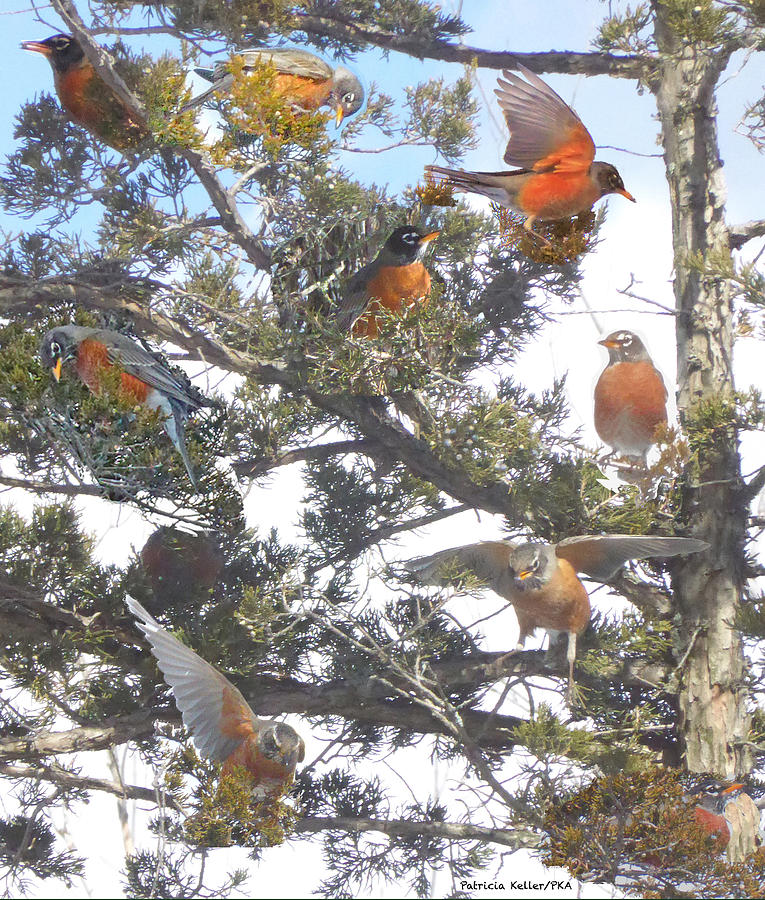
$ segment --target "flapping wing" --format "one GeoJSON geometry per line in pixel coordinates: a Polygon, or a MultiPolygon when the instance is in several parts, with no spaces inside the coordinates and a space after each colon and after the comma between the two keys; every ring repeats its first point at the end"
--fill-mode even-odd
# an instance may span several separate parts
{"type": "Polygon", "coordinates": [[[556,547],[556,554],[571,563],[578,572],[582,572],[597,580],[605,581],[616,573],[627,560],[655,557],[670,557],[698,552],[710,547],[707,542],[692,538],[624,535],[604,535],[572,537],[561,541],[556,547]]]}
{"type": "Polygon", "coordinates": [[[495,92],[509,128],[510,138],[503,158],[507,164],[537,171],[579,172],[586,171],[594,160],[595,146],[591,136],[575,112],[540,78],[522,65],[517,64],[520,72],[528,81],[504,69],[495,92]]]}
{"type": "Polygon", "coordinates": [[[512,581],[509,568],[509,560],[515,545],[502,541],[487,541],[444,550],[430,556],[410,560],[404,564],[406,569],[425,584],[440,585],[458,582],[456,574],[462,572],[470,572],[497,592],[504,595],[504,589],[508,580],[512,581]]]}
{"type": "Polygon", "coordinates": [[[244,50],[236,54],[243,57],[245,65],[252,67],[260,63],[271,63],[280,73],[293,75],[318,81],[322,81],[332,77],[334,69],[319,57],[308,51],[296,48],[253,48],[244,50]]]}
{"type": "Polygon", "coordinates": [[[139,620],[137,624],[148,639],[159,667],[172,691],[185,725],[193,735],[194,743],[203,756],[222,762],[246,739],[253,736],[259,728],[259,721],[237,688],[212,666],[167,631],[132,597],[126,596],[128,610],[139,620]]]}
{"type": "Polygon", "coordinates": [[[110,362],[168,396],[193,409],[198,409],[203,405],[199,398],[190,393],[184,383],[150,353],[122,334],[111,331],[100,331],[93,336],[106,345],[110,362]]]}

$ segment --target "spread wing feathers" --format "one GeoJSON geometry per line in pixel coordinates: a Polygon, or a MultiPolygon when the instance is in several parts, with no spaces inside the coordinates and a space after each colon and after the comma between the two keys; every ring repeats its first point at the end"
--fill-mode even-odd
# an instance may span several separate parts
{"type": "Polygon", "coordinates": [[[504,69],[495,92],[509,128],[510,138],[503,158],[508,164],[538,171],[553,169],[557,171],[581,172],[588,169],[594,158],[595,146],[591,136],[575,112],[542,79],[518,63],[518,69],[527,81],[504,69]]]}
{"type": "Polygon", "coordinates": [[[710,547],[707,542],[692,538],[621,535],[605,535],[603,536],[584,536],[567,538],[556,545],[556,554],[571,563],[577,571],[582,572],[597,580],[605,581],[614,575],[627,560],[655,557],[670,557],[698,552],[710,547]]]}
{"type": "Polygon", "coordinates": [[[502,541],[487,541],[441,551],[430,556],[418,558],[405,563],[405,568],[426,584],[440,585],[452,583],[460,580],[452,576],[468,571],[499,593],[503,593],[504,581],[510,577],[509,560],[515,545],[502,541]]]}
{"type": "Polygon", "coordinates": [[[333,317],[339,328],[343,331],[349,331],[355,322],[367,309],[371,299],[366,288],[367,284],[371,281],[380,264],[377,258],[364,266],[351,277],[346,284],[342,301],[334,308],[333,317]]]}
{"type": "Polygon", "coordinates": [[[109,331],[94,332],[93,337],[106,345],[110,362],[117,365],[129,374],[134,376],[176,401],[193,410],[201,408],[204,404],[199,398],[191,394],[181,380],[152,355],[127,337],[117,332],[109,331]]]}
{"type": "Polygon", "coordinates": [[[254,735],[259,728],[259,721],[237,688],[212,666],[167,631],[132,597],[126,596],[126,603],[132,614],[139,620],[137,624],[148,639],[159,667],[172,691],[185,725],[192,734],[196,746],[203,756],[224,762],[246,738],[254,735]]]}

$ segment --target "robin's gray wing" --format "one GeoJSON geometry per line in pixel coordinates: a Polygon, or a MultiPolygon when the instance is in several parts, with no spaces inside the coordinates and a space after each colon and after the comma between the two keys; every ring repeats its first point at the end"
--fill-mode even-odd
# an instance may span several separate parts
{"type": "MultiPolygon", "coordinates": [[[[220,71],[217,67],[212,72],[208,79],[213,81],[212,86],[199,95],[193,98],[179,110],[184,112],[197,107],[201,105],[216,93],[225,93],[230,89],[233,84],[234,80],[233,76],[226,70],[220,71]]],[[[200,70],[195,70],[198,74],[202,74],[200,70]]],[[[210,70],[203,70],[205,73],[210,73],[210,70]]],[[[208,78],[206,74],[202,76],[208,78]]]]}
{"type": "Polygon", "coordinates": [[[342,301],[333,309],[332,316],[341,331],[350,331],[355,322],[367,309],[372,298],[368,295],[367,286],[381,267],[381,261],[379,257],[366,264],[349,279],[344,287],[342,301]]]}
{"type": "Polygon", "coordinates": [[[203,756],[222,762],[246,739],[271,724],[257,718],[238,689],[219,672],[166,630],[132,597],[126,596],[126,606],[138,620],[137,625],[149,641],[158,665],[175,698],[176,705],[182,716],[184,724],[193,736],[196,747],[203,756]]]}
{"type": "Polygon", "coordinates": [[[625,535],[605,535],[601,536],[583,536],[567,538],[556,545],[556,554],[570,562],[575,569],[597,580],[604,581],[612,577],[621,567],[628,560],[656,557],[662,558],[695,553],[706,549],[710,546],[707,542],[693,538],[625,535]]]}
{"type": "Polygon", "coordinates": [[[404,563],[406,570],[414,575],[425,584],[439,585],[459,583],[461,573],[469,572],[501,595],[506,597],[512,583],[513,577],[509,567],[510,557],[516,545],[503,541],[487,541],[448,549],[426,557],[417,558],[404,563]]]}
{"type": "Polygon", "coordinates": [[[331,66],[319,57],[308,51],[296,48],[253,48],[240,51],[233,55],[243,56],[245,67],[253,67],[260,63],[271,63],[278,72],[311,79],[317,81],[323,81],[332,77],[334,70],[331,66]]]}
{"type": "Polygon", "coordinates": [[[506,70],[498,81],[499,87],[494,90],[510,131],[510,136],[504,156],[505,163],[525,169],[567,171],[586,171],[594,160],[595,146],[591,136],[575,112],[542,79],[518,63],[518,69],[527,81],[506,70]]]}
{"type": "Polygon", "coordinates": [[[111,330],[100,330],[93,335],[94,339],[102,341],[107,348],[109,360],[123,369],[127,373],[136,377],[173,400],[193,409],[199,409],[203,404],[198,397],[191,394],[184,383],[157,359],[125,335],[111,330]]]}

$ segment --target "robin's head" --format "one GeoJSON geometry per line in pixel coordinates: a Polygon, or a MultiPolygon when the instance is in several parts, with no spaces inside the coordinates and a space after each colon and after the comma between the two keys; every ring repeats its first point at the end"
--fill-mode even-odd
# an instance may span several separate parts
{"type": "Polygon", "coordinates": [[[635,362],[645,360],[650,361],[650,357],[641,339],[631,331],[622,330],[613,332],[597,343],[607,348],[609,353],[609,364],[623,362],[635,362]]]}
{"type": "Polygon", "coordinates": [[[510,557],[509,566],[514,579],[514,587],[520,591],[537,590],[550,580],[555,570],[557,563],[554,547],[548,544],[526,543],[515,548],[510,557]]]}
{"type": "Polygon", "coordinates": [[[335,69],[332,81],[332,88],[327,102],[336,110],[336,127],[339,128],[344,118],[357,112],[363,104],[365,95],[363,87],[357,77],[347,68],[340,66],[335,69]]]}
{"type": "Polygon", "coordinates": [[[63,364],[76,357],[78,344],[71,327],[62,326],[48,331],[43,337],[40,347],[40,358],[43,366],[52,370],[54,376],[58,382],[61,377],[63,364]]]}
{"type": "Polygon", "coordinates": [[[41,41],[26,41],[20,46],[24,49],[43,54],[49,61],[55,72],[62,73],[81,62],[85,56],[78,42],[73,36],[65,34],[58,34],[41,41]]]}
{"type": "Polygon", "coordinates": [[[601,192],[601,196],[611,193],[616,193],[621,195],[633,202],[637,202],[632,194],[626,190],[622,179],[616,167],[611,164],[603,162],[593,162],[590,171],[591,175],[599,186],[601,192]]]}
{"type": "Polygon", "coordinates": [[[417,227],[406,224],[395,229],[386,242],[385,249],[389,255],[395,258],[396,262],[402,265],[412,263],[422,258],[430,242],[440,235],[439,231],[424,233],[417,227]]]}
{"type": "Polygon", "coordinates": [[[303,740],[292,727],[284,723],[277,723],[262,730],[259,735],[259,748],[265,757],[279,763],[289,770],[293,770],[299,762],[303,761],[305,757],[305,745],[303,740]]]}

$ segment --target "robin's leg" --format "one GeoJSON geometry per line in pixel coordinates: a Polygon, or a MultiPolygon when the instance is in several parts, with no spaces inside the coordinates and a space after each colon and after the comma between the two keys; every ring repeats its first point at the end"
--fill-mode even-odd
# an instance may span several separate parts
{"type": "Polygon", "coordinates": [[[550,247],[552,246],[551,242],[533,229],[533,225],[537,217],[533,215],[524,220],[523,229],[528,232],[544,245],[550,247]]]}

